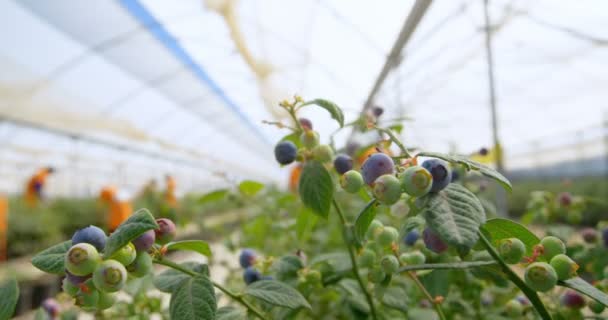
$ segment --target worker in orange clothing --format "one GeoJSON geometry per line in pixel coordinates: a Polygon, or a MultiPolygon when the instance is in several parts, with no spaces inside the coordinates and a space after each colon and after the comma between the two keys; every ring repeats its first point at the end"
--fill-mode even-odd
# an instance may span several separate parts
{"type": "Polygon", "coordinates": [[[25,196],[25,200],[28,205],[34,208],[44,196],[43,192],[44,186],[46,182],[47,177],[55,171],[53,167],[46,167],[37,171],[28,181],[26,185],[25,196]]]}
{"type": "Polygon", "coordinates": [[[6,261],[7,257],[7,242],[8,220],[8,198],[4,195],[0,195],[0,261],[6,261]]]}
{"type": "Polygon", "coordinates": [[[100,192],[100,201],[108,206],[107,228],[110,233],[117,229],[120,224],[129,218],[132,213],[132,207],[129,201],[120,197],[117,190],[115,186],[108,186],[103,188],[100,192]]]}
{"type": "Polygon", "coordinates": [[[166,186],[166,190],[164,195],[164,199],[168,206],[172,208],[176,208],[178,205],[176,194],[176,182],[174,178],[170,175],[166,175],[165,178],[166,186]]]}

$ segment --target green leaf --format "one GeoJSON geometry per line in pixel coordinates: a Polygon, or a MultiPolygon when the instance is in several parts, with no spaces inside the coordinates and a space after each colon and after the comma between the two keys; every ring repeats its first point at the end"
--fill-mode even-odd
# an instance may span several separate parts
{"type": "Polygon", "coordinates": [[[299,240],[305,242],[309,237],[312,231],[318,220],[318,216],[314,214],[311,210],[303,206],[301,211],[298,215],[296,219],[296,234],[299,240]]]}
{"type": "Polygon", "coordinates": [[[357,282],[353,279],[345,279],[339,282],[339,286],[345,291],[344,297],[345,297],[352,307],[364,313],[370,313],[370,308],[364,295],[361,291],[361,289],[357,282]]]}
{"type": "Polygon", "coordinates": [[[190,278],[183,282],[171,296],[170,305],[170,311],[171,319],[180,320],[212,320],[216,319],[217,304],[213,285],[207,276],[201,274],[190,278]]]}
{"type": "Polygon", "coordinates": [[[432,296],[447,296],[449,291],[450,284],[449,277],[449,270],[434,270],[434,271],[425,275],[420,277],[420,279],[424,286],[432,296]]]}
{"type": "Polygon", "coordinates": [[[146,209],[140,209],[131,216],[118,227],[115,232],[108,237],[105,249],[104,256],[109,257],[113,255],[117,251],[142,234],[149,230],[157,229],[158,227],[152,214],[146,209]]]}
{"type": "Polygon", "coordinates": [[[317,99],[310,101],[306,102],[301,106],[311,105],[313,104],[323,108],[327,110],[330,114],[333,119],[334,119],[339,123],[340,127],[344,127],[344,116],[342,110],[334,103],[330,101],[322,99],[317,99]]]}
{"type": "Polygon", "coordinates": [[[408,302],[409,304],[408,292],[404,288],[400,287],[389,287],[385,292],[381,300],[383,304],[389,307],[400,311],[406,313],[408,312],[408,302]]]}
{"type": "Polygon", "coordinates": [[[302,147],[300,136],[301,134],[297,132],[293,132],[283,137],[280,141],[290,141],[295,144],[298,149],[302,147]]]}
{"type": "MultiPolygon", "coordinates": [[[[163,292],[169,293],[173,292],[180,287],[181,283],[191,278],[190,276],[180,271],[173,269],[168,269],[154,277],[154,284],[157,289],[163,292]]],[[[208,266],[207,265],[194,262],[186,262],[179,265],[189,270],[208,276],[209,274],[208,266]]]]}
{"type": "Polygon", "coordinates": [[[197,252],[208,257],[212,257],[212,253],[208,243],[202,240],[185,240],[183,241],[171,242],[166,245],[167,250],[171,251],[172,250],[184,250],[197,252]]]}
{"type": "Polygon", "coordinates": [[[0,319],[9,319],[12,317],[19,298],[19,288],[16,279],[12,278],[7,280],[0,284],[0,319]]]}
{"type": "Polygon", "coordinates": [[[603,305],[608,307],[608,295],[607,295],[579,277],[575,277],[564,281],[559,281],[559,285],[570,288],[577,291],[582,294],[586,295],[589,297],[594,299],[603,305]]]}
{"type": "Polygon", "coordinates": [[[240,309],[230,306],[226,306],[218,309],[217,312],[216,316],[216,320],[239,320],[246,319],[247,317],[244,311],[240,309]]]}
{"type": "Polygon", "coordinates": [[[296,309],[301,307],[312,308],[306,300],[297,290],[279,281],[267,280],[261,280],[251,284],[245,289],[244,294],[258,299],[271,304],[292,309],[296,309]]]}
{"type": "Polygon", "coordinates": [[[65,269],[64,265],[65,255],[71,246],[71,241],[69,240],[53,246],[44,250],[33,257],[31,261],[34,266],[42,271],[49,273],[58,274],[63,274],[65,269]]]}
{"type": "Polygon", "coordinates": [[[430,227],[437,232],[446,243],[455,247],[461,255],[465,254],[475,245],[478,240],[478,236],[477,232],[481,224],[485,222],[485,215],[482,205],[474,194],[459,184],[451,183],[445,189],[437,193],[431,193],[418,200],[423,204],[421,212],[430,227]]]}
{"type": "Polygon", "coordinates": [[[387,129],[394,131],[399,134],[402,132],[403,128],[403,124],[396,124],[389,126],[387,129]]]}
{"type": "Polygon", "coordinates": [[[245,180],[240,183],[238,187],[240,192],[245,195],[248,196],[253,196],[255,195],[264,188],[264,184],[255,181],[249,180],[245,180]]]}
{"type": "Polygon", "coordinates": [[[370,225],[376,215],[376,199],[372,199],[362,210],[357,217],[355,223],[355,234],[357,241],[363,241],[363,240],[370,225]]]}
{"type": "Polygon", "coordinates": [[[201,204],[205,204],[211,202],[215,202],[221,200],[223,200],[228,193],[230,191],[226,189],[219,189],[221,190],[216,190],[203,195],[199,198],[198,203],[201,204]]]}
{"type": "Polygon", "coordinates": [[[442,159],[449,162],[453,163],[462,164],[468,170],[472,170],[479,171],[483,175],[493,179],[500,183],[507,191],[512,191],[512,186],[509,180],[497,171],[487,166],[477,162],[471,160],[465,157],[456,155],[449,155],[440,153],[430,152],[421,152],[416,155],[419,156],[430,157],[442,159]]]}
{"type": "Polygon", "coordinates": [[[540,239],[525,227],[518,223],[507,219],[495,218],[487,221],[481,228],[482,232],[490,239],[493,246],[497,248],[500,240],[510,238],[517,238],[525,244],[526,248],[526,256],[531,256],[533,253],[533,249],[540,241],[540,239]]]}
{"type": "Polygon", "coordinates": [[[299,194],[305,206],[313,210],[313,212],[322,217],[327,218],[329,213],[334,190],[334,184],[330,174],[320,162],[316,161],[309,161],[304,164],[299,183],[299,194]]]}

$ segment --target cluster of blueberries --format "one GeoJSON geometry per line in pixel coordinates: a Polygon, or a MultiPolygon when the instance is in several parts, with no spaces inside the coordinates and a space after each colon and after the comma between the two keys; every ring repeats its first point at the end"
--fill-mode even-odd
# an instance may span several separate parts
{"type": "MultiPolygon", "coordinates": [[[[159,228],[155,230],[149,230],[108,257],[102,254],[106,246],[107,236],[103,230],[95,226],[90,226],[76,231],[72,238],[72,245],[65,255],[66,276],[62,283],[62,290],[76,299],[76,304],[88,311],[104,310],[112,306],[116,300],[116,292],[123,288],[129,275],[133,277],[142,277],[152,271],[152,258],[149,253],[155,243],[163,245],[169,242],[175,237],[176,231],[175,225],[170,219],[156,219],[159,228]]],[[[50,301],[48,307],[42,306],[48,313],[57,312],[54,304],[50,301]]]]}
{"type": "Polygon", "coordinates": [[[257,255],[255,251],[251,249],[243,249],[240,254],[239,259],[239,264],[244,270],[243,274],[243,278],[244,282],[248,285],[257,281],[262,280],[272,280],[272,276],[264,276],[259,270],[255,268],[256,261],[257,259],[257,255]]]}

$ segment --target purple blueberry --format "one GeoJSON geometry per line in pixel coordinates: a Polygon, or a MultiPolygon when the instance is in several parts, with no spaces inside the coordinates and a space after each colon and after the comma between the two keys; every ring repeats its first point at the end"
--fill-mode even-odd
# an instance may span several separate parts
{"type": "Polygon", "coordinates": [[[305,118],[300,118],[299,121],[301,126],[306,130],[311,130],[313,129],[313,125],[311,121],[309,119],[305,118]]]}
{"type": "Polygon", "coordinates": [[[257,254],[251,249],[243,249],[239,257],[239,262],[242,268],[246,268],[251,267],[255,262],[257,254]]]}
{"type": "Polygon", "coordinates": [[[78,276],[70,273],[69,271],[65,270],[66,276],[66,277],[70,283],[76,286],[77,286],[83,283],[87,280],[91,278],[91,275],[83,276],[78,276]]]}
{"type": "Polygon", "coordinates": [[[148,251],[153,245],[155,241],[155,234],[154,230],[149,230],[144,233],[134,240],[132,242],[138,252],[143,251],[148,251]]]}
{"type": "Polygon", "coordinates": [[[159,226],[159,229],[154,230],[155,234],[155,239],[159,244],[163,245],[173,240],[176,234],[176,226],[172,220],[164,218],[155,220],[159,226]]]}
{"type": "Polygon", "coordinates": [[[409,246],[413,246],[418,239],[419,239],[420,235],[418,231],[418,230],[415,229],[410,231],[405,235],[404,239],[404,243],[409,246]]]}
{"type": "Polygon", "coordinates": [[[596,230],[593,228],[583,228],[585,229],[581,230],[581,235],[583,239],[586,243],[594,243],[596,242],[598,238],[598,234],[596,230]]]}
{"type": "Polygon", "coordinates": [[[563,305],[569,308],[578,309],[582,309],[585,305],[585,300],[583,296],[577,292],[572,290],[568,290],[562,295],[560,300],[563,305]]]}
{"type": "Polygon", "coordinates": [[[487,148],[483,147],[479,150],[479,154],[482,156],[486,156],[489,152],[487,148]]]}
{"type": "Polygon", "coordinates": [[[374,153],[366,159],[361,168],[362,173],[364,180],[365,184],[371,185],[375,182],[377,178],[383,175],[390,174],[394,174],[394,164],[392,159],[387,155],[383,153],[374,153]]]}
{"type": "Polygon", "coordinates": [[[104,249],[107,239],[105,232],[101,229],[95,226],[91,226],[81,229],[75,232],[72,238],[72,245],[83,243],[87,243],[93,245],[100,253],[104,249]]]}
{"type": "Polygon", "coordinates": [[[297,154],[297,147],[293,142],[289,141],[282,141],[277,144],[274,149],[275,159],[282,165],[286,165],[291,163],[295,161],[297,154]]]}
{"type": "Polygon", "coordinates": [[[249,267],[244,270],[243,276],[244,282],[248,285],[262,279],[262,276],[260,272],[256,269],[252,267],[249,267]]]}
{"type": "Polygon", "coordinates": [[[427,248],[432,251],[439,254],[447,250],[448,249],[448,245],[431,229],[430,228],[426,228],[423,232],[423,240],[427,248]]]}
{"type": "Polygon", "coordinates": [[[384,109],[382,107],[376,106],[374,108],[373,106],[372,112],[375,117],[379,117],[384,113],[384,109]]]}
{"type": "Polygon", "coordinates": [[[55,299],[51,298],[47,298],[42,302],[41,306],[47,313],[51,319],[53,319],[58,316],[60,307],[58,303],[55,299]]]}
{"type": "Polygon", "coordinates": [[[563,192],[558,195],[558,200],[561,206],[567,207],[571,205],[572,201],[572,195],[568,192],[563,192]]]}
{"type": "Polygon", "coordinates": [[[333,163],[334,165],[335,170],[341,175],[347,172],[348,171],[352,170],[353,166],[353,161],[351,157],[342,153],[335,158],[333,163]]]}
{"type": "Polygon", "coordinates": [[[422,166],[430,172],[433,178],[433,183],[430,192],[438,192],[445,188],[451,181],[451,176],[452,174],[450,169],[445,161],[437,159],[430,159],[422,163],[422,166]]]}

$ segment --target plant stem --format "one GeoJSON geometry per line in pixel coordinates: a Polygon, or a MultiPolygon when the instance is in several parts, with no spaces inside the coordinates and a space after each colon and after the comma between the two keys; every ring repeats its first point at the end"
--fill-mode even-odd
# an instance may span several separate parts
{"type": "Polygon", "coordinates": [[[478,267],[496,264],[496,261],[473,261],[471,262],[444,263],[419,264],[417,265],[409,265],[401,267],[398,271],[399,273],[404,272],[420,270],[456,269],[462,269],[478,267]]]}
{"type": "Polygon", "coordinates": [[[428,291],[419,279],[416,274],[415,271],[407,271],[407,272],[410,277],[416,284],[420,289],[429,301],[433,304],[438,315],[440,319],[444,320],[448,320],[444,314],[441,306],[441,302],[434,298],[428,291]]]}
{"type": "Polygon", "coordinates": [[[376,313],[375,306],[372,298],[361,278],[359,271],[358,265],[356,260],[354,252],[349,240],[347,239],[346,234],[347,222],[344,216],[340,207],[335,199],[332,199],[333,205],[336,210],[337,211],[341,221],[343,229],[343,237],[348,250],[353,270],[353,273],[365,297],[370,308],[370,312],[373,319],[376,320],[378,319],[376,313]]]}
{"type": "Polygon", "coordinates": [[[508,278],[525,294],[541,317],[542,319],[547,320],[552,320],[551,316],[546,309],[543,303],[538,296],[535,291],[528,287],[525,283],[502,259],[493,247],[489,240],[486,238],[482,232],[478,231],[481,242],[490,255],[494,258],[508,278]]]}
{"type": "MultiPolygon", "coordinates": [[[[262,312],[248,302],[241,296],[235,293],[224,287],[218,283],[213,281],[214,280],[209,279],[213,285],[215,287],[230,297],[237,302],[243,305],[250,312],[257,317],[263,320],[269,319],[263,315],[262,312]]],[[[200,274],[193,271],[183,267],[171,261],[167,260],[160,258],[162,259],[156,259],[152,262],[169,267],[193,277],[200,274]]]]}
{"type": "Polygon", "coordinates": [[[393,142],[397,145],[403,154],[406,158],[412,158],[411,154],[408,151],[398,138],[390,131],[392,130],[376,127],[374,128],[377,129],[377,130],[388,135],[393,142]]]}

